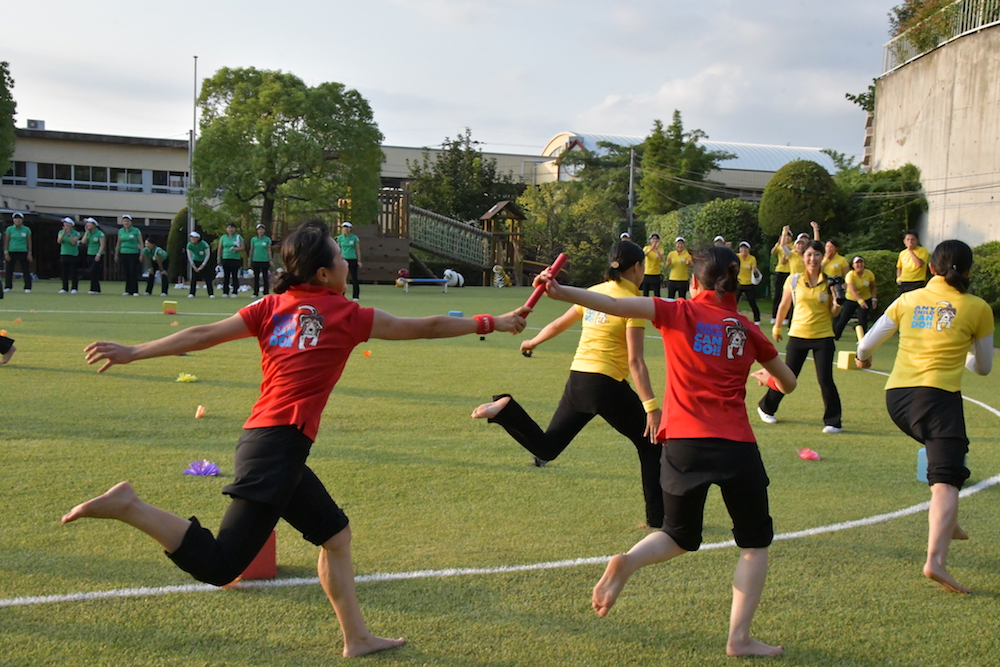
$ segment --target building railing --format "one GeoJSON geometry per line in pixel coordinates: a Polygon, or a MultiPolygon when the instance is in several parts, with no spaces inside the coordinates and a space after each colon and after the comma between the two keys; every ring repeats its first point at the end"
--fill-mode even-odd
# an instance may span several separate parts
{"type": "Polygon", "coordinates": [[[884,45],[882,70],[884,75],[954,39],[996,25],[1000,25],[1000,0],[957,0],[894,38],[884,45]]]}

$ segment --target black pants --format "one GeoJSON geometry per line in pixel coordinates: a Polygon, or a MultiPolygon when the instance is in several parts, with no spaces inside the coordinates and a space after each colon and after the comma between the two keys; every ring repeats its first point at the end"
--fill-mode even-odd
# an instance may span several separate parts
{"type": "Polygon", "coordinates": [[[88,264],[90,276],[90,292],[101,293],[101,286],[100,284],[103,279],[103,254],[99,260],[96,255],[88,255],[88,264]]]}
{"type": "Polygon", "coordinates": [[[898,293],[901,294],[918,289],[922,288],[926,286],[926,281],[912,281],[910,282],[900,282],[898,285],[898,293]]]}
{"type": "Polygon", "coordinates": [[[66,291],[78,289],[79,277],[79,255],[60,255],[61,278],[62,282],[62,290],[66,291]]]}
{"type": "Polygon", "coordinates": [[[835,340],[839,340],[851,317],[857,313],[858,323],[867,334],[868,326],[868,318],[874,307],[872,299],[865,300],[868,308],[861,308],[858,302],[847,300],[842,306],[842,310],[834,324],[834,336],[835,340]]]}
{"type": "Polygon", "coordinates": [[[660,473],[660,446],[651,444],[647,436],[643,435],[646,425],[646,414],[639,398],[624,379],[620,382],[602,374],[571,371],[563,395],[546,431],[542,431],[538,425],[513,398],[491,422],[500,424],[517,442],[539,459],[550,461],[559,456],[586,424],[598,415],[619,432],[632,441],[639,457],[647,524],[656,528],[663,523],[663,499],[659,481],[660,473]]]}
{"type": "MultiPolygon", "coordinates": [[[[786,349],[785,362],[798,378],[809,351],[813,352],[817,379],[820,386],[824,404],[824,424],[840,428],[842,412],[841,401],[833,378],[833,364],[835,352],[835,346],[833,337],[817,339],[808,339],[789,337],[786,349]]],[[[770,388],[758,405],[765,414],[775,415],[785,394],[770,388]]]]}
{"type": "Polygon", "coordinates": [[[24,285],[24,289],[28,290],[32,288],[32,281],[30,264],[27,258],[28,252],[9,252],[10,259],[7,263],[6,267],[5,284],[5,289],[12,289],[15,267],[19,265],[23,275],[24,285]]]}
{"type": "Polygon", "coordinates": [[[189,295],[194,296],[196,292],[196,288],[198,280],[205,282],[206,288],[209,296],[213,296],[214,289],[213,285],[214,271],[207,265],[203,270],[199,272],[192,266],[192,274],[189,295]]]}
{"type": "Polygon", "coordinates": [[[360,296],[360,284],[358,274],[359,267],[358,266],[358,259],[347,259],[349,268],[350,278],[353,287],[352,296],[353,300],[358,300],[360,296]]]}
{"type": "Polygon", "coordinates": [[[760,324],[760,312],[756,302],[756,286],[752,284],[750,285],[739,285],[737,297],[737,302],[739,302],[740,298],[746,298],[753,312],[753,319],[755,323],[760,324]]]}
{"type": "Polygon", "coordinates": [[[253,293],[254,297],[260,296],[260,288],[263,287],[263,295],[269,295],[269,275],[270,263],[265,261],[263,262],[252,262],[252,267],[254,274],[253,293]]]}
{"type": "Polygon", "coordinates": [[[889,388],[886,392],[886,405],[891,419],[904,433],[925,446],[927,457],[927,478],[929,484],[945,483],[960,489],[971,474],[964,462],[969,449],[964,416],[963,401],[960,392],[950,392],[932,387],[889,388]]]}
{"type": "Polygon", "coordinates": [[[279,519],[283,518],[313,544],[321,545],[348,526],[348,520],[313,472],[305,464],[312,442],[293,426],[246,429],[237,446],[234,481],[222,491],[233,497],[215,537],[194,518],[180,546],[168,556],[176,565],[200,581],[220,586],[230,583],[242,573],[262,548],[279,519]]]}
{"type": "Polygon", "coordinates": [[[667,298],[676,298],[685,299],[688,291],[689,285],[688,281],[681,281],[667,280],[668,294],[667,298]]]}
{"type": "Polygon", "coordinates": [[[223,294],[226,295],[230,294],[230,284],[232,287],[232,294],[238,294],[240,284],[239,281],[239,272],[242,267],[242,260],[238,259],[222,259],[223,275],[223,294]]]}
{"type": "MultiPolygon", "coordinates": [[[[779,305],[782,299],[784,284],[791,274],[774,272],[772,313],[771,315],[772,319],[776,319],[779,305]]],[[[790,323],[793,313],[793,307],[790,307],[786,318],[790,323]]]]}
{"type": "Polygon", "coordinates": [[[136,254],[121,254],[120,257],[125,279],[125,292],[129,294],[139,294],[140,255],[136,254]]]}
{"type": "MultiPolygon", "coordinates": [[[[168,295],[169,279],[168,275],[169,259],[163,261],[163,267],[161,277],[161,293],[164,297],[168,295]]],[[[159,270],[155,268],[151,267],[147,278],[146,289],[146,294],[151,296],[155,283],[155,278],[159,270]]]]}
{"type": "Polygon", "coordinates": [[[655,297],[660,297],[661,293],[662,275],[656,274],[658,275],[645,274],[642,283],[643,296],[648,297],[651,291],[655,297]]]}

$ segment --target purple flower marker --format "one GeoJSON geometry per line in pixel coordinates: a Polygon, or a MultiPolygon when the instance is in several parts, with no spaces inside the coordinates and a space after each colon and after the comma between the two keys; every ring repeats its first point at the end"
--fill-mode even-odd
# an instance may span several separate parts
{"type": "Polygon", "coordinates": [[[204,459],[200,460],[192,461],[187,469],[182,473],[187,475],[208,476],[220,476],[220,470],[217,464],[204,459]]]}

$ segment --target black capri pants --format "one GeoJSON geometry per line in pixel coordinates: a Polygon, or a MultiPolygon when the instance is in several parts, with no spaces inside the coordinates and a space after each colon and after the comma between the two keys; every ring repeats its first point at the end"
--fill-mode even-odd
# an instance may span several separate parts
{"type": "Polygon", "coordinates": [[[673,439],[665,442],[662,449],[661,472],[665,514],[663,530],[685,551],[698,551],[702,542],[704,508],[710,486],[714,483],[720,487],[723,499],[733,523],[732,532],[737,545],[742,548],[766,548],[773,540],[773,522],[770,516],[767,489],[769,481],[756,443],[716,439],[673,439]]]}
{"type": "Polygon", "coordinates": [[[238,294],[240,285],[239,277],[239,273],[242,267],[242,259],[221,259],[223,270],[223,294],[226,295],[230,294],[230,284],[234,295],[238,294]]]}
{"type": "Polygon", "coordinates": [[[294,426],[245,429],[236,447],[234,482],[223,488],[223,493],[232,497],[216,536],[201,526],[196,517],[191,517],[191,524],[179,548],[167,556],[179,567],[200,581],[218,586],[226,585],[236,579],[259,553],[279,519],[283,518],[313,544],[321,545],[348,526],[348,519],[313,472],[304,464],[313,442],[294,426]]]}
{"type": "Polygon", "coordinates": [[[575,437],[595,416],[599,415],[617,431],[632,441],[639,457],[647,524],[653,527],[663,526],[663,501],[660,485],[660,446],[651,443],[645,434],[646,414],[638,396],[625,380],[617,381],[603,374],[571,371],[563,395],[546,431],[542,431],[540,427],[513,398],[490,423],[498,423],[521,445],[539,459],[550,461],[559,456],[575,437]]]}
{"type": "Polygon", "coordinates": [[[869,314],[874,312],[874,303],[872,299],[868,299],[864,301],[868,308],[861,308],[859,302],[848,300],[842,305],[842,310],[834,324],[834,336],[835,340],[839,340],[851,317],[857,313],[858,323],[866,334],[868,330],[868,322],[869,314]]]}
{"type": "MultiPolygon", "coordinates": [[[[833,363],[836,350],[833,338],[807,339],[790,336],[787,343],[785,361],[797,379],[809,352],[813,352],[815,369],[824,404],[824,425],[841,428],[842,407],[838,391],[834,382],[833,363]]],[[[762,411],[770,415],[775,415],[785,394],[770,388],[758,405],[762,411]]]]}
{"type": "Polygon", "coordinates": [[[643,292],[643,296],[648,297],[652,291],[654,297],[661,297],[662,274],[645,274],[642,283],[641,288],[643,292]]]}
{"type": "Polygon", "coordinates": [[[925,446],[927,457],[927,476],[929,485],[944,483],[960,489],[971,474],[964,462],[969,448],[964,417],[963,401],[960,392],[950,392],[934,387],[889,388],[886,392],[886,406],[891,419],[904,433],[925,446]]]}
{"type": "Polygon", "coordinates": [[[667,283],[668,298],[676,298],[685,299],[688,291],[689,285],[689,281],[680,281],[668,280],[667,283]]]}

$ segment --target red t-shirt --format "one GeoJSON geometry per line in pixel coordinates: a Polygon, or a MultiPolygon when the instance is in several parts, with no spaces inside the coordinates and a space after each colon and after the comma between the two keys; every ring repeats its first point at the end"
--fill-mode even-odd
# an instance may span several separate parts
{"type": "Polygon", "coordinates": [[[708,290],[689,300],[668,301],[656,298],[653,325],[662,333],[666,360],[666,385],[664,393],[664,414],[657,436],[659,440],[691,438],[718,438],[744,442],[756,442],[745,408],[746,380],[754,361],[766,362],[778,356],[776,350],[756,325],[737,313],[735,295],[726,295],[720,302],[714,291],[708,290]]]}
{"type": "Polygon", "coordinates": [[[299,285],[289,288],[285,293],[267,296],[243,308],[239,312],[251,332],[258,338],[262,353],[263,380],[261,386],[261,394],[243,428],[294,425],[313,441],[316,437],[322,413],[331,392],[342,373],[352,348],[370,338],[374,315],[374,309],[362,307],[339,294],[318,286],[299,285]]]}

